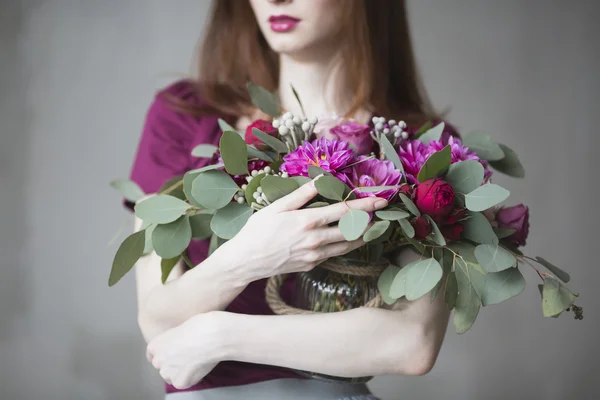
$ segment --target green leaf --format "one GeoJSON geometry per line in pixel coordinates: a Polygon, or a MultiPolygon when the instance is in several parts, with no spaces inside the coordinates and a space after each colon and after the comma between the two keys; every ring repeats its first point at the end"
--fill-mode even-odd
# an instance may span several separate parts
{"type": "Polygon", "coordinates": [[[405,266],[398,271],[391,284],[389,292],[389,297],[392,299],[398,299],[406,295],[406,288],[407,270],[405,266]]]}
{"type": "Polygon", "coordinates": [[[413,214],[414,216],[419,217],[421,214],[416,206],[413,201],[408,198],[407,196],[400,192],[399,196],[401,200],[409,212],[413,214]]]}
{"type": "Polygon", "coordinates": [[[219,118],[218,120],[218,124],[222,132],[229,131],[231,131],[236,132],[237,130],[223,119],[219,118]]]}
{"type": "Polygon", "coordinates": [[[248,184],[245,191],[245,196],[247,204],[251,205],[253,202],[257,202],[253,196],[257,189],[261,184],[262,180],[268,175],[264,174],[258,174],[257,176],[253,177],[253,178],[248,184]]]}
{"type": "Polygon", "coordinates": [[[257,149],[253,146],[251,145],[247,145],[247,148],[248,158],[252,159],[255,158],[265,161],[270,162],[274,162],[275,158],[270,156],[268,153],[261,151],[257,149]]]}
{"type": "Polygon", "coordinates": [[[232,175],[248,175],[248,158],[247,145],[243,139],[234,131],[224,131],[221,137],[219,149],[227,172],[232,175]]]}
{"type": "Polygon", "coordinates": [[[480,213],[469,213],[469,217],[463,223],[464,228],[463,237],[476,243],[487,244],[498,244],[499,241],[492,228],[490,223],[486,217],[480,213]]]}
{"type": "Polygon", "coordinates": [[[198,174],[203,172],[210,171],[221,168],[225,167],[224,166],[223,164],[212,164],[200,168],[191,170],[186,173],[187,174],[198,174]]]}
{"type": "Polygon", "coordinates": [[[458,285],[456,276],[455,272],[450,272],[447,278],[445,292],[445,296],[444,298],[449,310],[451,310],[455,307],[458,294],[458,285]]]}
{"type": "Polygon", "coordinates": [[[536,259],[539,263],[545,267],[551,272],[559,279],[567,284],[570,280],[570,276],[569,274],[558,267],[552,264],[543,258],[538,256],[536,259]]]}
{"type": "Polygon", "coordinates": [[[199,203],[194,198],[191,193],[192,185],[194,180],[201,172],[194,172],[188,171],[183,178],[183,191],[187,200],[193,205],[193,206],[203,208],[201,207],[205,207],[199,203]]]}
{"type": "Polygon", "coordinates": [[[474,252],[475,248],[472,244],[461,241],[457,241],[459,242],[454,242],[450,243],[447,247],[462,257],[466,260],[470,262],[477,262],[474,252]]]}
{"type": "Polygon", "coordinates": [[[500,172],[512,177],[519,178],[525,178],[525,172],[524,168],[515,152],[507,146],[499,143],[499,145],[505,155],[502,159],[495,161],[490,161],[490,165],[495,169],[500,172]]]}
{"type": "Polygon", "coordinates": [[[516,265],[517,261],[515,257],[508,251],[498,245],[490,244],[481,244],[475,248],[474,254],[479,264],[489,273],[494,273],[503,271],[516,265]]]}
{"type": "Polygon", "coordinates": [[[254,210],[246,204],[230,203],[222,209],[218,209],[211,221],[210,227],[215,234],[221,238],[231,240],[244,226],[252,215],[254,210]]]}
{"type": "Polygon", "coordinates": [[[380,293],[385,304],[391,305],[395,303],[397,299],[390,296],[392,282],[393,282],[395,277],[397,276],[401,269],[398,267],[393,265],[389,265],[381,274],[378,279],[378,289],[380,293]]]}
{"type": "Polygon", "coordinates": [[[169,223],[174,221],[184,214],[191,206],[185,202],[175,197],[168,195],[156,195],[145,200],[137,204],[134,208],[136,216],[146,222],[161,224],[169,223]]]}
{"type": "Polygon", "coordinates": [[[135,203],[142,198],[145,194],[138,184],[130,180],[123,180],[114,180],[110,182],[110,185],[121,193],[121,195],[130,201],[135,203]]]}
{"type": "Polygon", "coordinates": [[[481,186],[484,176],[484,168],[480,162],[475,160],[466,160],[450,165],[445,179],[453,188],[455,192],[464,194],[469,193],[481,186]]]}
{"type": "Polygon", "coordinates": [[[372,227],[364,234],[363,240],[366,242],[370,242],[380,237],[386,232],[390,225],[390,221],[379,221],[374,223],[372,227]]]}
{"type": "Polygon", "coordinates": [[[407,218],[411,215],[410,214],[404,211],[396,210],[382,210],[374,212],[376,213],[374,214],[379,218],[383,220],[395,221],[398,220],[407,218]]]}
{"type": "Polygon", "coordinates": [[[484,306],[495,304],[502,302],[521,293],[524,289],[527,283],[518,268],[510,268],[499,272],[488,273],[485,278],[485,284],[483,290],[481,299],[484,306]]]}
{"type": "Polygon", "coordinates": [[[114,258],[108,282],[108,286],[113,286],[126,274],[130,271],[138,260],[143,254],[145,242],[145,230],[141,230],[130,235],[122,242],[117,251],[114,258]]]}
{"type": "Polygon", "coordinates": [[[489,135],[477,132],[466,134],[462,142],[463,145],[476,153],[479,158],[490,161],[496,161],[506,157],[501,147],[493,141],[489,135]]]}
{"type": "Polygon", "coordinates": [[[336,178],[332,176],[323,176],[315,181],[315,186],[319,194],[324,197],[331,200],[343,201],[346,185],[342,182],[336,178]]]}
{"type": "Polygon", "coordinates": [[[405,235],[409,238],[414,238],[415,232],[414,228],[411,224],[407,219],[401,219],[397,221],[400,225],[405,235]]]}
{"type": "Polygon", "coordinates": [[[191,195],[201,204],[206,208],[211,209],[218,209],[222,208],[232,201],[233,195],[240,189],[229,175],[222,171],[208,171],[202,173],[195,178],[192,183],[191,195]]]}
{"type": "MultiPolygon", "coordinates": [[[[481,301],[469,274],[467,273],[468,269],[464,267],[460,267],[455,269],[458,291],[458,293],[455,304],[453,321],[455,326],[456,332],[460,334],[464,333],[471,328],[477,317],[481,306],[481,301]]],[[[468,272],[474,272],[473,270],[468,272]]]]}
{"type": "Polygon", "coordinates": [[[305,208],[309,209],[312,208],[318,208],[323,207],[331,205],[330,204],[326,202],[317,201],[317,202],[309,204],[305,208]]]}
{"type": "Polygon", "coordinates": [[[185,201],[186,199],[185,193],[183,189],[183,185],[181,182],[184,176],[175,176],[164,183],[159,190],[158,194],[167,194],[169,195],[185,201]],[[179,185],[168,193],[163,193],[173,187],[176,183],[179,185]]]}
{"type": "Polygon", "coordinates": [[[543,297],[542,302],[543,314],[545,317],[549,317],[557,315],[564,311],[567,308],[573,305],[575,297],[560,281],[551,277],[546,277],[544,280],[543,297]]]}
{"type": "Polygon", "coordinates": [[[466,195],[465,196],[465,207],[471,211],[483,211],[488,209],[507,199],[511,192],[498,185],[489,183],[479,187],[466,195]]]}
{"type": "MultiPolygon", "coordinates": [[[[191,155],[195,157],[202,158],[212,158],[218,149],[217,146],[210,144],[199,144],[192,150],[191,155]]],[[[240,136],[236,134],[236,136],[238,136],[239,137],[240,136]]]]}
{"type": "Polygon", "coordinates": [[[210,222],[213,216],[214,215],[208,214],[196,214],[189,217],[190,227],[191,225],[192,237],[195,239],[208,239],[212,235],[212,231],[210,227],[210,222]]]}
{"type": "Polygon", "coordinates": [[[496,227],[498,228],[493,228],[494,231],[499,240],[510,236],[517,231],[515,230],[517,229],[508,228],[504,228],[496,227]]]}
{"type": "Polygon", "coordinates": [[[357,187],[360,192],[370,193],[387,190],[398,189],[402,186],[399,185],[397,186],[367,186],[357,187]]]}
{"type": "Polygon", "coordinates": [[[398,153],[394,147],[385,135],[381,135],[381,145],[384,152],[385,157],[394,164],[397,170],[401,171],[401,172],[404,177],[404,169],[399,157],[398,153]]]}
{"type": "Polygon", "coordinates": [[[445,127],[445,122],[438,123],[439,124],[423,133],[423,134],[419,135],[417,140],[418,140],[427,145],[429,145],[430,141],[435,141],[440,140],[440,139],[445,127]]]}
{"type": "Polygon", "coordinates": [[[315,179],[317,176],[322,175],[332,175],[319,167],[315,166],[309,166],[308,170],[309,176],[311,179],[315,179]]]}
{"type": "Polygon", "coordinates": [[[425,215],[425,216],[429,221],[432,227],[431,239],[437,244],[442,246],[446,246],[446,241],[439,228],[436,222],[429,215],[425,215]]]}
{"type": "Polygon", "coordinates": [[[161,261],[161,281],[163,284],[167,282],[168,277],[173,269],[181,258],[181,256],[176,256],[176,257],[169,259],[164,259],[164,257],[161,261]]]}
{"type": "Polygon", "coordinates": [[[442,268],[438,261],[434,258],[430,258],[409,263],[405,266],[406,272],[406,298],[411,301],[419,298],[430,292],[442,278],[443,272],[442,268]]]}
{"type": "Polygon", "coordinates": [[[293,180],[300,186],[301,186],[307,183],[311,182],[311,179],[303,176],[295,176],[289,178],[293,180]]]}
{"type": "Polygon", "coordinates": [[[149,224],[145,229],[145,242],[144,246],[143,255],[146,255],[151,253],[155,250],[154,249],[152,242],[152,234],[155,228],[156,228],[156,224],[149,224]]]}
{"type": "Polygon", "coordinates": [[[436,152],[429,156],[421,168],[418,174],[417,178],[419,182],[423,182],[436,177],[440,176],[447,171],[451,164],[452,158],[451,149],[449,145],[440,150],[436,152]]]}
{"type": "Polygon", "coordinates": [[[283,154],[288,153],[288,148],[285,143],[278,139],[263,132],[256,128],[252,128],[253,135],[257,138],[277,152],[283,154]]]}
{"type": "Polygon", "coordinates": [[[252,103],[265,113],[273,117],[276,117],[280,115],[280,104],[278,99],[276,95],[270,92],[264,88],[251,82],[247,82],[247,86],[251,99],[252,103]]]}
{"type": "Polygon", "coordinates": [[[342,234],[347,241],[352,241],[358,239],[363,233],[367,227],[370,221],[369,213],[361,210],[352,209],[345,214],[339,221],[339,229],[341,230],[342,234]]]}
{"type": "Polygon", "coordinates": [[[176,221],[166,224],[157,225],[152,235],[152,240],[156,254],[157,254],[162,258],[170,259],[179,255],[189,246],[192,236],[191,225],[187,216],[182,216],[176,221]]]}
{"type": "Polygon", "coordinates": [[[306,113],[302,103],[299,96],[297,92],[292,84],[290,84],[291,89],[295,98],[299,105],[304,117],[306,117],[306,113]]]}
{"type": "Polygon", "coordinates": [[[210,255],[215,251],[223,244],[227,241],[226,240],[218,237],[218,236],[213,234],[209,243],[209,251],[208,255],[210,255]]]}
{"type": "Polygon", "coordinates": [[[418,139],[418,138],[430,129],[431,129],[433,125],[432,121],[428,121],[422,125],[415,133],[414,137],[418,139]]]}
{"type": "Polygon", "coordinates": [[[298,184],[295,180],[288,178],[283,178],[278,176],[268,175],[261,181],[262,191],[270,202],[273,202],[289,194],[299,188],[298,184]]]}

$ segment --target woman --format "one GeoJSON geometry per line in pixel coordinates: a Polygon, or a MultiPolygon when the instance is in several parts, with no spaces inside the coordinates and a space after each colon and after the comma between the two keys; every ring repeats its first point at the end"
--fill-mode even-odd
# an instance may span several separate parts
{"type": "MultiPolygon", "coordinates": [[[[312,210],[298,210],[316,194],[313,181],[255,214],[240,233],[207,257],[207,242],[193,242],[187,253],[197,266],[189,271],[181,264],[174,269],[165,285],[161,284],[160,259],[154,254],[141,259],[136,266],[139,325],[148,345],[147,356],[167,383],[167,399],[302,399],[373,398],[365,385],[339,385],[304,378],[292,371],[305,370],[346,377],[392,374],[423,375],[433,367],[442,343],[449,316],[441,296],[431,304],[428,297],[386,309],[361,308],[339,313],[296,316],[273,316],[264,298],[265,280],[274,275],[308,270],[329,257],[344,254],[362,245],[363,241],[346,242],[336,226],[331,227],[349,208],[342,203],[312,210]]],[[[216,0],[213,5],[213,14],[201,54],[200,81],[179,81],[159,93],[149,111],[131,176],[147,193],[157,192],[165,180],[206,164],[207,160],[191,158],[190,150],[199,143],[219,143],[218,116],[243,129],[258,115],[245,90],[247,80],[279,93],[283,109],[300,114],[290,83],[300,92],[307,115],[324,116],[343,115],[365,122],[375,113],[417,124],[431,117],[424,95],[420,93],[403,0],[216,0]]],[[[368,198],[347,202],[351,208],[372,211],[386,206],[385,199],[368,198]]],[[[327,127],[322,124],[320,134],[327,135],[327,127]]]]}

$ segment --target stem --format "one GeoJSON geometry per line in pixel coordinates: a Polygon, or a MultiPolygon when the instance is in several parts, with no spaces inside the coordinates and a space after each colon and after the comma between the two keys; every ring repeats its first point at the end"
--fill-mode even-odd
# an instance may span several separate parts
{"type": "Polygon", "coordinates": [[[161,192],[158,193],[161,194],[168,194],[183,185],[184,182],[183,179],[182,179],[161,192]]]}

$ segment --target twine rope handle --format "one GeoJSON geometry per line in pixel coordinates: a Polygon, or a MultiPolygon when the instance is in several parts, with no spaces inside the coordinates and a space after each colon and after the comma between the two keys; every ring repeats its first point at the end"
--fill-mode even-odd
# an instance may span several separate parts
{"type": "MultiPolygon", "coordinates": [[[[284,302],[280,294],[281,287],[288,274],[284,274],[271,277],[268,279],[265,291],[266,300],[273,312],[278,315],[302,315],[315,314],[316,312],[293,307],[284,302]]],[[[383,270],[387,267],[387,265],[365,266],[350,266],[342,263],[335,259],[330,259],[318,266],[336,273],[345,274],[356,276],[379,276],[383,270]]],[[[361,307],[379,308],[384,304],[380,292],[377,295],[361,307]]]]}

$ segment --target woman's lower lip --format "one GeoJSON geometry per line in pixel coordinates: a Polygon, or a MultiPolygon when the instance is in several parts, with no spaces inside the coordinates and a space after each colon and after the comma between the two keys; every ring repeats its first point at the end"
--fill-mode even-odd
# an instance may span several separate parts
{"type": "Polygon", "coordinates": [[[290,19],[284,19],[286,20],[282,20],[274,21],[270,22],[270,26],[273,31],[278,33],[287,32],[291,31],[297,25],[299,21],[294,20],[290,19]]]}

